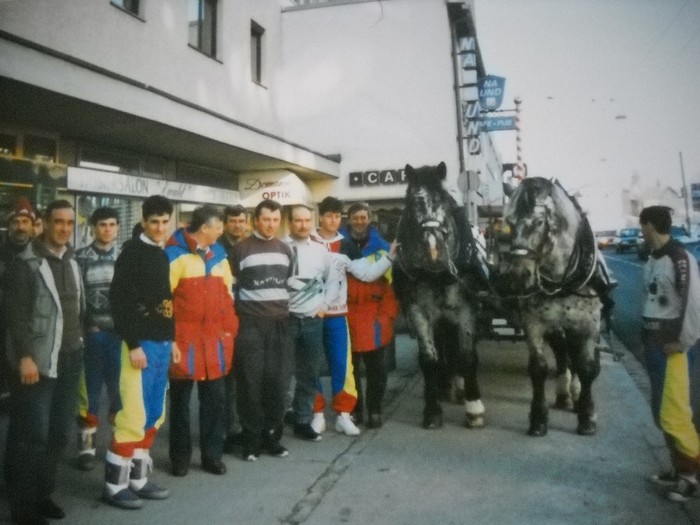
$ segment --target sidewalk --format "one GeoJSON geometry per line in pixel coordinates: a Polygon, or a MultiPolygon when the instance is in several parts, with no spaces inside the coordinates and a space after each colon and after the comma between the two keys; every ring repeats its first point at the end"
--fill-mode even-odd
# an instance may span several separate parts
{"type": "MultiPolygon", "coordinates": [[[[551,410],[549,435],[538,439],[526,435],[531,388],[527,374],[527,353],[524,343],[485,341],[479,343],[481,389],[486,409],[486,428],[472,431],[463,427],[464,408],[445,403],[444,428],[427,432],[420,427],[422,408],[422,377],[418,370],[416,343],[404,334],[397,338],[397,369],[390,374],[384,426],[353,438],[327,431],[319,444],[296,440],[287,428],[282,442],[290,449],[290,457],[281,459],[264,456],[256,463],[245,463],[236,456],[225,456],[229,472],[220,478],[201,471],[196,451],[189,475],[183,478],[170,477],[167,453],[167,427],[160,432],[153,451],[155,463],[154,481],[170,488],[171,498],[163,502],[147,502],[141,511],[120,511],[100,502],[103,468],[85,474],[66,464],[61,467],[56,500],[66,507],[66,524],[170,523],[327,525],[336,523],[421,525],[426,524],[649,524],[700,525],[700,499],[684,505],[667,502],[660,491],[646,481],[647,476],[668,464],[663,438],[653,424],[645,395],[645,373],[632,355],[625,352],[621,362],[614,361],[611,354],[603,353],[601,374],[594,386],[599,428],[596,437],[577,436],[575,414],[551,410]]],[[[98,454],[103,454],[109,438],[107,428],[100,432],[98,454]]],[[[4,496],[0,500],[0,521],[9,519],[9,510],[4,496]]],[[[548,383],[548,399],[554,399],[554,381],[548,383]]],[[[2,421],[0,445],[4,447],[4,428],[7,422],[2,421]]]]}

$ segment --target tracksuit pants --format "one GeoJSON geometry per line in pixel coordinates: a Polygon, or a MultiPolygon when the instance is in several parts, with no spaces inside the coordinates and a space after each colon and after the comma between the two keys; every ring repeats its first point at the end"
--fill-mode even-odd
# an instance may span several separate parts
{"type": "MultiPolygon", "coordinates": [[[[349,412],[353,412],[357,403],[358,394],[353,369],[352,354],[346,315],[341,316],[328,316],[323,319],[323,345],[330,372],[332,400],[332,407],[335,413],[349,412]]],[[[314,412],[324,412],[325,402],[320,382],[314,405],[314,412]]]]}

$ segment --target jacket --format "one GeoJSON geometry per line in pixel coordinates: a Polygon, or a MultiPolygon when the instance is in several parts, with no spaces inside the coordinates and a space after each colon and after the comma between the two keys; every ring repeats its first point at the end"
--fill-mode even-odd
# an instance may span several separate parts
{"type": "MultiPolygon", "coordinates": [[[[61,347],[63,332],[63,312],[52,272],[46,259],[41,255],[37,240],[26,247],[17,257],[8,271],[13,277],[8,286],[8,304],[14,305],[9,310],[9,331],[8,358],[10,365],[18,369],[20,358],[29,356],[33,359],[41,375],[52,378],[57,378],[58,355],[61,347]]],[[[74,280],[78,287],[77,299],[79,315],[83,318],[85,311],[85,295],[79,267],[70,247],[63,257],[69,257],[69,263],[73,272],[74,280]]]]}
{"type": "Polygon", "coordinates": [[[238,320],[234,310],[232,291],[233,280],[225,249],[215,242],[203,255],[198,252],[196,242],[185,229],[181,228],[174,233],[166,245],[165,251],[170,263],[170,283],[173,296],[173,312],[175,320],[175,340],[181,352],[181,362],[171,364],[170,377],[176,379],[211,380],[217,379],[229,373],[233,358],[233,342],[238,329],[238,320]]]}

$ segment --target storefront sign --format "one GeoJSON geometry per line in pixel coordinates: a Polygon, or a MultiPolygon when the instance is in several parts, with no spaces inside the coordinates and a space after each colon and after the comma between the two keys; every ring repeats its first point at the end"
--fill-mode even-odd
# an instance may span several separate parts
{"type": "Polygon", "coordinates": [[[493,75],[487,75],[477,80],[479,98],[479,102],[482,109],[488,111],[493,111],[499,108],[503,102],[505,82],[506,78],[493,75]]]}
{"type": "Polygon", "coordinates": [[[349,186],[353,187],[364,186],[392,185],[397,184],[406,184],[407,182],[404,169],[396,169],[394,170],[373,170],[361,172],[353,172],[349,173],[349,186]]]}
{"type": "Polygon", "coordinates": [[[490,132],[491,131],[515,130],[515,117],[488,117],[481,120],[484,131],[490,132]]]}
{"type": "Polygon", "coordinates": [[[481,130],[480,103],[476,100],[470,100],[463,102],[463,124],[466,130],[467,152],[471,155],[479,155],[481,152],[480,134],[481,130]]]}
{"type": "Polygon", "coordinates": [[[144,199],[151,195],[162,195],[172,200],[181,202],[202,203],[221,205],[231,205],[240,202],[240,195],[238,191],[164,180],[147,178],[83,168],[69,167],[67,177],[67,189],[79,192],[127,196],[144,199]]]}
{"type": "Polygon", "coordinates": [[[289,205],[300,204],[309,205],[313,202],[309,188],[300,178],[293,173],[286,171],[269,173],[261,173],[242,175],[239,185],[243,206],[250,208],[254,207],[261,201],[265,199],[272,199],[283,205],[289,205]]]}

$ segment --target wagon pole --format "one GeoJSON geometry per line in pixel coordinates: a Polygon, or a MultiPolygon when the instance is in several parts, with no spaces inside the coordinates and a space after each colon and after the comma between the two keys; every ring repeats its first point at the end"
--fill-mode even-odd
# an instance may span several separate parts
{"type": "Polygon", "coordinates": [[[682,152],[679,152],[680,166],[681,175],[682,181],[682,193],[684,200],[686,219],[687,229],[688,235],[691,235],[691,221],[688,200],[689,194],[687,186],[684,169],[683,157],[682,152]]]}
{"type": "Polygon", "coordinates": [[[521,127],[520,115],[522,99],[519,96],[514,98],[515,108],[515,119],[516,141],[516,171],[515,175],[520,181],[525,177],[523,161],[522,160],[522,150],[521,127]]]}

